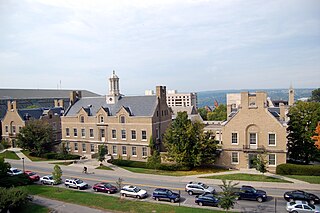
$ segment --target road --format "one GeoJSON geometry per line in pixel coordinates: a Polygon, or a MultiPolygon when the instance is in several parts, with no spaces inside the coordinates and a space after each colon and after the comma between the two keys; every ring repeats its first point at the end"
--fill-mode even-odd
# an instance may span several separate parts
{"type": "MultiPolygon", "coordinates": [[[[184,190],[186,182],[184,177],[170,177],[164,178],[154,175],[147,175],[135,174],[129,173],[120,177],[124,180],[123,184],[129,184],[136,185],[144,189],[151,195],[154,189],[159,187],[168,188],[176,192],[181,192],[181,205],[198,207],[194,202],[195,196],[188,195],[184,190]]],[[[260,188],[261,190],[265,190],[269,196],[267,202],[259,203],[256,201],[247,201],[241,200],[237,202],[235,209],[242,212],[276,212],[280,213],[285,212],[286,201],[282,198],[285,191],[295,190],[293,189],[267,188],[260,188]]],[[[90,174],[90,168],[89,170],[89,174],[83,174],[81,165],[80,167],[61,166],[63,173],[63,180],[66,178],[79,178],[85,181],[91,186],[98,182],[108,182],[115,184],[119,176],[112,173],[113,172],[100,170],[93,174],[90,174]]],[[[25,164],[25,170],[29,170],[37,172],[41,176],[52,173],[54,165],[46,163],[29,162],[25,164]]],[[[21,161],[9,161],[13,168],[14,167],[22,169],[21,161]]],[[[320,188],[313,190],[308,190],[308,192],[320,195],[320,188]]],[[[217,192],[221,191],[220,186],[211,184],[217,192]]],[[[149,195],[145,201],[155,202],[149,195]]],[[[94,193],[91,187],[85,191],[94,193]]],[[[200,207],[204,209],[209,207],[200,207]]],[[[60,187],[64,187],[64,185],[60,185],[60,187]]],[[[116,194],[112,196],[120,196],[116,194]]],[[[127,198],[131,200],[135,198],[127,198]]],[[[215,209],[215,207],[211,207],[209,208],[215,209]]]]}

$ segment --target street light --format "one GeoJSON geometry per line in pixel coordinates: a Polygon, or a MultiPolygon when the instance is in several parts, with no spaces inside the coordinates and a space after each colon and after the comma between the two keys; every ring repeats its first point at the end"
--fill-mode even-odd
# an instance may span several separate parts
{"type": "Polygon", "coordinates": [[[23,167],[23,172],[25,172],[24,161],[24,157],[22,157],[23,167]]]}

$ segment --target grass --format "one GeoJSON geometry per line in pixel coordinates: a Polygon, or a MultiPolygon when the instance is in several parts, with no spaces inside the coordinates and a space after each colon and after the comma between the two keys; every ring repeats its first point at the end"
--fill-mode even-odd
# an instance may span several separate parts
{"type": "Polygon", "coordinates": [[[63,165],[67,166],[73,163],[73,161],[68,161],[70,162],[57,162],[51,163],[49,164],[63,165]]]}
{"type": "Polygon", "coordinates": [[[132,172],[138,173],[151,174],[159,175],[176,176],[183,176],[194,175],[211,173],[215,173],[219,172],[226,171],[225,169],[217,168],[195,168],[189,171],[177,171],[159,170],[143,168],[129,167],[121,166],[121,168],[123,168],[132,172]]]}
{"type": "Polygon", "coordinates": [[[289,181],[283,180],[281,179],[263,175],[253,174],[246,174],[241,173],[237,174],[222,175],[210,176],[202,177],[200,178],[218,179],[232,180],[245,181],[250,181],[267,182],[275,182],[292,183],[289,181]]]}
{"type": "Polygon", "coordinates": [[[320,184],[320,176],[310,176],[294,175],[286,175],[286,177],[287,177],[300,180],[303,181],[314,184],[320,184]]]}
{"type": "Polygon", "coordinates": [[[14,153],[16,152],[6,150],[5,152],[1,153],[0,152],[0,157],[6,158],[9,159],[20,160],[20,158],[14,153]]]}
{"type": "Polygon", "coordinates": [[[95,169],[108,170],[113,170],[113,169],[107,166],[103,165],[100,166],[95,168],[95,169]]]}
{"type": "Polygon", "coordinates": [[[32,161],[52,161],[52,159],[48,160],[49,159],[39,157],[31,156],[30,155],[30,151],[28,150],[22,150],[21,152],[25,155],[32,161]]]}
{"type": "Polygon", "coordinates": [[[20,209],[19,210],[20,213],[49,213],[50,211],[50,209],[44,206],[39,205],[34,203],[28,203],[24,208],[20,209]]]}
{"type": "Polygon", "coordinates": [[[38,185],[31,185],[26,187],[31,194],[62,201],[90,207],[104,210],[108,210],[122,212],[132,212],[147,213],[154,212],[161,213],[159,212],[186,213],[195,213],[199,212],[204,213],[222,213],[225,211],[219,211],[211,209],[205,209],[185,207],[183,206],[180,207],[176,205],[169,205],[157,203],[145,202],[139,200],[135,200],[119,199],[120,197],[108,196],[101,194],[96,194],[54,187],[38,185]]]}

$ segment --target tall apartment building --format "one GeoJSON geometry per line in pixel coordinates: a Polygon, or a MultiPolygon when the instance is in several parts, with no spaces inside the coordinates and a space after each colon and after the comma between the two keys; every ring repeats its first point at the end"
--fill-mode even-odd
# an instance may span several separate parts
{"type": "Polygon", "coordinates": [[[162,137],[166,129],[171,122],[171,112],[166,102],[166,86],[156,86],[156,95],[142,96],[125,96],[120,94],[119,79],[114,71],[112,75],[109,79],[109,94],[105,96],[80,98],[76,99],[62,118],[62,141],[66,143],[71,152],[90,158],[92,154],[97,153],[99,145],[103,145],[107,147],[108,153],[112,155],[116,158],[120,156],[126,159],[145,161],[150,154],[150,150],[149,145],[151,137],[160,151],[164,150],[162,143],[162,137]]]}
{"type": "Polygon", "coordinates": [[[179,93],[175,90],[168,90],[167,93],[167,103],[169,107],[176,107],[174,106],[180,107],[180,106],[184,107],[193,106],[196,108],[197,108],[197,93],[179,93]]]}

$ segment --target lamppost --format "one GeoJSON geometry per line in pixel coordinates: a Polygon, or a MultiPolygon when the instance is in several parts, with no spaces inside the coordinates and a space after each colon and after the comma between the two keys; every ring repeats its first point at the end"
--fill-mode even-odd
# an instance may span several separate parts
{"type": "Polygon", "coordinates": [[[24,161],[24,157],[22,157],[23,167],[23,172],[25,172],[24,161]]]}

